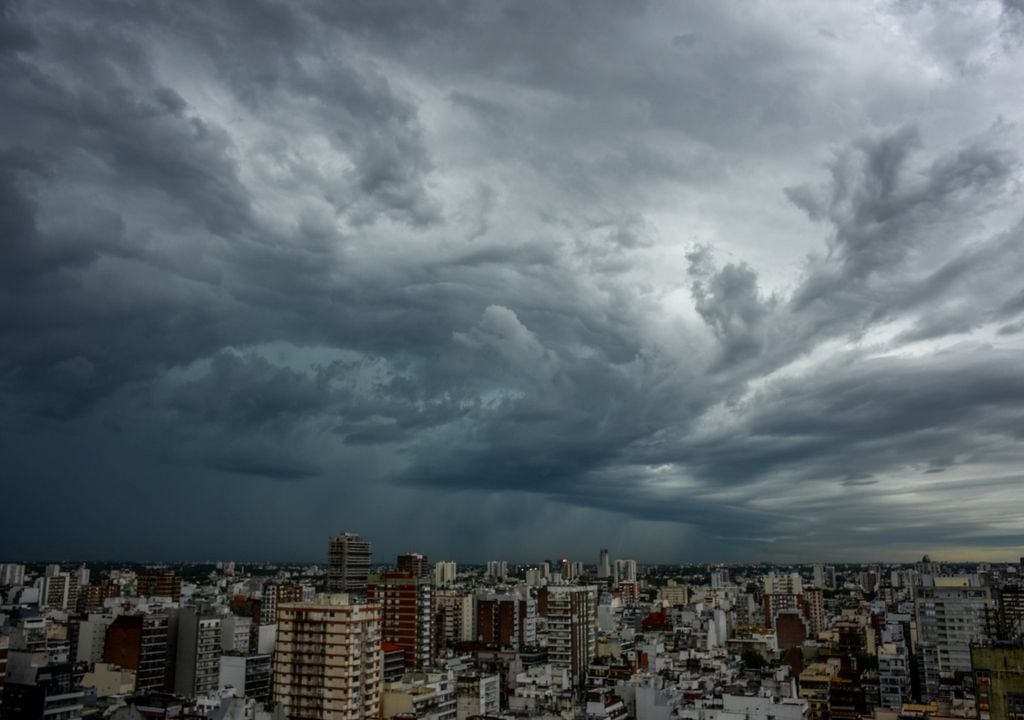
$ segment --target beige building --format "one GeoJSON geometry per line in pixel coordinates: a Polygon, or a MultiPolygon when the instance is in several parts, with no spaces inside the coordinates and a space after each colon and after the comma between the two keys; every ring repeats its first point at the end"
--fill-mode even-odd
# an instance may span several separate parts
{"type": "Polygon", "coordinates": [[[457,720],[457,699],[455,683],[450,674],[445,672],[411,672],[405,674],[401,680],[385,684],[381,695],[380,716],[385,720],[401,715],[413,715],[419,720],[457,720]]]}
{"type": "Polygon", "coordinates": [[[381,638],[381,607],[374,604],[352,604],[347,594],[320,594],[308,602],[289,603],[279,606],[273,677],[273,701],[282,704],[288,720],[368,720],[378,718],[380,710],[382,661],[381,638]]]}
{"type": "Polygon", "coordinates": [[[82,688],[95,688],[98,697],[108,697],[114,695],[129,695],[135,691],[136,675],[134,670],[123,668],[113,664],[98,662],[91,671],[86,673],[81,682],[82,688]]]}
{"type": "Polygon", "coordinates": [[[596,620],[597,588],[593,586],[560,585],[548,587],[546,647],[549,661],[553,666],[568,668],[580,686],[584,685],[589,665],[596,655],[597,645],[597,624],[596,620]]]}
{"type": "Polygon", "coordinates": [[[809,716],[812,720],[828,715],[831,682],[837,677],[840,665],[836,658],[825,663],[811,663],[799,676],[799,697],[808,703],[809,716]]]}

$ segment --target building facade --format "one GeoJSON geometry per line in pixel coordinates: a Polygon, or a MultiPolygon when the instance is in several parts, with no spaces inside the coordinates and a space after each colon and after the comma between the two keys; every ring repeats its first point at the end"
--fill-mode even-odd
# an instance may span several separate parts
{"type": "Polygon", "coordinates": [[[381,693],[381,607],[376,604],[354,604],[347,594],[321,594],[306,602],[283,604],[278,608],[278,629],[274,656],[272,697],[274,702],[282,705],[289,720],[372,720],[379,717],[381,693]]]}

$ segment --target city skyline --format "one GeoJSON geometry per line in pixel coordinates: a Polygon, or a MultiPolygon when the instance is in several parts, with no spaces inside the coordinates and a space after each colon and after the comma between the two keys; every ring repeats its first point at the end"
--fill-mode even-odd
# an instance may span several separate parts
{"type": "Polygon", "coordinates": [[[529,3],[241,2],[123,4],[7,2],[0,11],[0,481],[5,509],[1,550],[14,558],[292,558],[319,557],[326,536],[352,528],[365,533],[386,558],[410,550],[468,560],[609,554],[657,563],[939,558],[1014,561],[1024,554],[1024,169],[1024,10],[1020,2],[529,3]]]}

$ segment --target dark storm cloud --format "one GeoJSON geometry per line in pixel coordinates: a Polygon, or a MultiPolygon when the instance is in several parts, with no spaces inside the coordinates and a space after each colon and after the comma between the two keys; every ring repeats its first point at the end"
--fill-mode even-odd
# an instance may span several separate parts
{"type": "Polygon", "coordinates": [[[494,552],[589,552],[615,524],[626,555],[676,560],[680,544],[719,557],[841,549],[840,535],[858,538],[848,554],[876,552],[880,536],[911,550],[949,538],[987,549],[1018,545],[1023,527],[1001,509],[1021,499],[1012,482],[1024,404],[1019,363],[1024,245],[1018,209],[1020,108],[1013,99],[1020,49],[1005,40],[1013,4],[958,13],[940,4],[896,8],[884,19],[896,37],[865,36],[857,29],[878,24],[857,6],[774,8],[731,5],[391,3],[258,2],[6,3],[0,15],[0,450],[16,501],[40,483],[52,489],[65,524],[60,538],[38,538],[24,520],[13,520],[24,555],[72,542],[95,555],[122,555],[117,538],[97,533],[85,544],[79,510],[133,517],[147,493],[161,499],[160,533],[146,552],[268,554],[316,557],[324,534],[353,526],[392,550],[419,543],[391,526],[439,539],[430,553],[457,553],[465,534],[494,533],[477,548],[494,552]],[[260,546],[224,545],[218,515],[201,498],[238,508],[235,537],[262,538],[260,546]],[[959,504],[963,515],[941,535],[942,502],[959,504]],[[979,488],[1007,502],[989,510],[969,500],[979,488]]]}

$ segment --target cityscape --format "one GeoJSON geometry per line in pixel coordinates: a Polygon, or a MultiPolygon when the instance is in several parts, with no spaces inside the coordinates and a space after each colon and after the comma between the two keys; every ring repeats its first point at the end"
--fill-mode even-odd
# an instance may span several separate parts
{"type": "Polygon", "coordinates": [[[1016,720],[1024,697],[1024,557],[1017,563],[946,563],[926,557],[911,564],[711,565],[648,565],[598,550],[594,562],[566,558],[521,565],[500,559],[469,566],[410,552],[385,562],[374,556],[371,538],[349,531],[327,539],[323,562],[315,565],[216,564],[0,564],[0,716],[4,719],[144,718],[414,720],[941,720],[1016,720]]]}
{"type": "Polygon", "coordinates": [[[0,0],[0,720],[1024,720],[1024,0],[0,0]]]}

